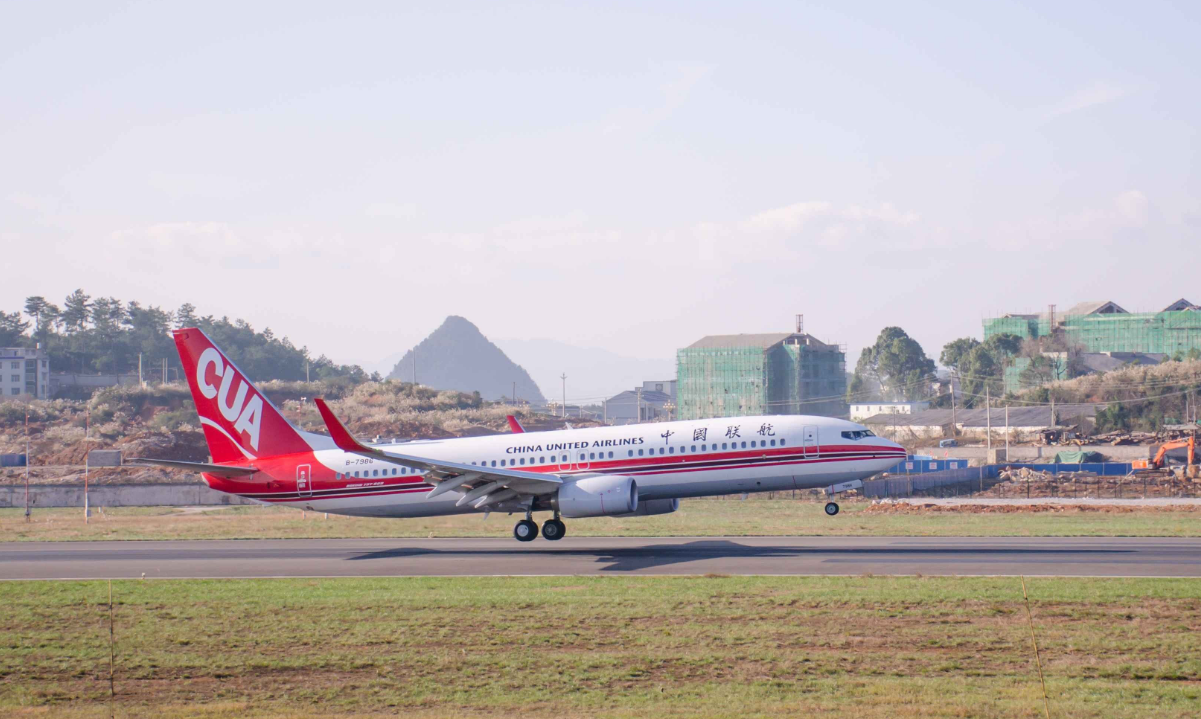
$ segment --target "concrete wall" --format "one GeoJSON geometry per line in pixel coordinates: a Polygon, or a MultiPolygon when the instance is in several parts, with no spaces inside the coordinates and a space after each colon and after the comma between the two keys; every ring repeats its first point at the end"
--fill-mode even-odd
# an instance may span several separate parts
{"type": "MultiPolygon", "coordinates": [[[[250,500],[213,490],[202,484],[102,484],[89,487],[89,505],[93,507],[155,506],[200,506],[256,504],[250,500]]],[[[84,488],[82,484],[31,484],[29,490],[31,508],[66,507],[83,507],[84,488]]],[[[18,507],[25,507],[25,487],[21,485],[0,485],[0,508],[18,507]]]]}

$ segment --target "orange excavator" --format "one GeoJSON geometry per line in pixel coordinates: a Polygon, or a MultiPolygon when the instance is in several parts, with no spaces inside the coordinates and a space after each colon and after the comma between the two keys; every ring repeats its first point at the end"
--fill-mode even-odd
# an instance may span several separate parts
{"type": "Polygon", "coordinates": [[[1186,476],[1195,476],[1197,471],[1195,450],[1196,440],[1195,436],[1188,437],[1167,442],[1161,446],[1155,456],[1147,465],[1152,469],[1160,469],[1164,467],[1167,453],[1173,449],[1187,448],[1188,452],[1185,470],[1186,476]]]}

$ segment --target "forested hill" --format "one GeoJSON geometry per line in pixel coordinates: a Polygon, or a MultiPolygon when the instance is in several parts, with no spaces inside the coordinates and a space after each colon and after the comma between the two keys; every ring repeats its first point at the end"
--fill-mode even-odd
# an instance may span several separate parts
{"type": "Polygon", "coordinates": [[[388,377],[408,381],[413,381],[415,360],[417,383],[433,388],[466,392],[478,391],[485,400],[496,400],[512,396],[515,388],[517,398],[538,405],[545,403],[544,397],[525,369],[513,362],[497,347],[485,337],[473,323],[459,316],[449,316],[440,327],[409,352],[394,367],[388,377]]]}
{"type": "Polygon", "coordinates": [[[32,347],[39,343],[50,354],[51,372],[102,373],[137,373],[140,352],[146,374],[156,378],[161,371],[163,358],[167,360],[170,378],[176,380],[180,362],[169,330],[179,327],[199,326],[255,381],[306,379],[306,362],[312,380],[340,378],[356,384],[369,378],[358,365],[338,365],[324,356],[312,358],[306,347],[297,348],[287,337],[278,337],[268,328],[257,332],[247,321],[197,315],[195,306],[186,303],[174,311],[110,297],[93,298],[80,289],[67,296],[61,307],[40,296],[28,297],[22,309],[12,312],[0,310],[0,347],[32,347]]]}

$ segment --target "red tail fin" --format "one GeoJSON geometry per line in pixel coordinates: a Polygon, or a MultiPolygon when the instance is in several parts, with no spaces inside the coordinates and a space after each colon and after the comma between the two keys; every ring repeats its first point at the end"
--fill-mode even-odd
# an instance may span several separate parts
{"type": "Polygon", "coordinates": [[[196,328],[182,328],[173,332],[184,372],[187,378],[213,462],[244,462],[251,459],[311,451],[312,447],[306,440],[212,342],[202,331],[196,328]]]}

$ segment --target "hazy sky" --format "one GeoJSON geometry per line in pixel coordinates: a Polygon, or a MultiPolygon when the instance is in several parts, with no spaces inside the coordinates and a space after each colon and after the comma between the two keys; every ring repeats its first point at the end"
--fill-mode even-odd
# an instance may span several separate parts
{"type": "Polygon", "coordinates": [[[980,334],[983,315],[1112,298],[1128,309],[1158,309],[1182,295],[1200,303],[1201,195],[1198,154],[1201,5],[1194,3],[634,3],[63,3],[0,3],[0,308],[15,310],[32,293],[58,301],[74,288],[170,307],[191,301],[206,313],[244,317],[341,361],[372,362],[415,344],[450,314],[464,315],[491,337],[552,338],[634,357],[666,357],[705,334],[789,330],[798,312],[813,335],[849,344],[853,358],[886,324],[902,325],[933,355],[952,337],[980,334]]]}

